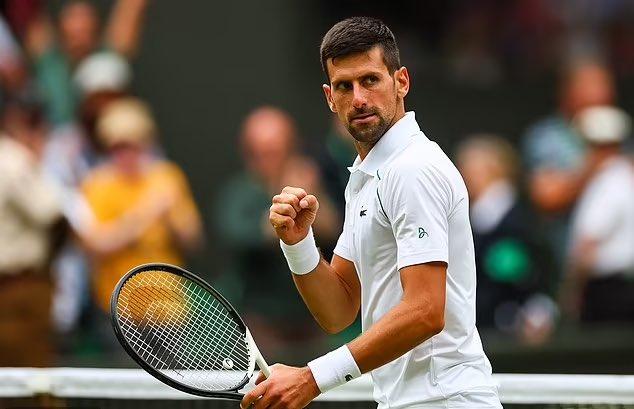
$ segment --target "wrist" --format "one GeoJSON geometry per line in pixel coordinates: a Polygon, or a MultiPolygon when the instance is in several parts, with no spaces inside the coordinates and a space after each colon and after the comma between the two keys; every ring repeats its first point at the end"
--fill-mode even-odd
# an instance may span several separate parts
{"type": "Polygon", "coordinates": [[[324,393],[351,380],[361,376],[361,372],[348,347],[345,345],[333,351],[308,363],[310,369],[314,380],[320,391],[324,393]]]}
{"type": "Polygon", "coordinates": [[[320,262],[321,256],[318,249],[317,249],[312,229],[312,227],[310,227],[307,236],[295,244],[289,245],[280,240],[280,245],[288,264],[290,271],[297,275],[303,275],[309,273],[315,269],[320,262]]]}
{"type": "Polygon", "coordinates": [[[310,393],[313,399],[318,396],[321,392],[316,382],[312,372],[310,368],[308,366],[301,368],[302,373],[301,378],[305,386],[310,393]]]}

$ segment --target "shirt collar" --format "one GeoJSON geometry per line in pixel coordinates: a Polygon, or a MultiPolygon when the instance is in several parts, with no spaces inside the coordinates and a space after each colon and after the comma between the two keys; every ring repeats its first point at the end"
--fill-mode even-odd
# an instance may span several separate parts
{"type": "Polygon", "coordinates": [[[416,121],[414,111],[405,113],[404,117],[399,120],[384,134],[370,151],[363,161],[358,155],[353,164],[348,170],[353,173],[359,170],[371,176],[375,176],[377,171],[388,159],[395,152],[406,145],[410,138],[414,135],[421,132],[419,125],[416,121]]]}

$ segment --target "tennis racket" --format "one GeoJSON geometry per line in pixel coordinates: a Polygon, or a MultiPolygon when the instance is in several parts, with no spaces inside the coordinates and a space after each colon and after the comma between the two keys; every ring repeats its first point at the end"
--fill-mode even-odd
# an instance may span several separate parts
{"type": "Polygon", "coordinates": [[[243,396],[239,391],[248,383],[254,372],[256,364],[267,378],[270,374],[269,368],[259,351],[248,329],[236,311],[222,295],[199,277],[181,268],[166,264],[145,264],[130,270],[118,283],[111,297],[111,320],[117,338],[129,355],[145,370],[163,383],[187,393],[208,397],[235,400],[241,400],[243,396]]]}

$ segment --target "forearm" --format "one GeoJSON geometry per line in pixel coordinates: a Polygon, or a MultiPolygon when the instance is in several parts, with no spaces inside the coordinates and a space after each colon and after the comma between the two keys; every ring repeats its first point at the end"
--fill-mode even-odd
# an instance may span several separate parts
{"type": "Polygon", "coordinates": [[[114,7],[106,34],[108,43],[115,51],[128,58],[133,57],[137,50],[141,31],[147,5],[147,0],[119,0],[114,7]]]}
{"type": "Polygon", "coordinates": [[[80,238],[89,251],[97,255],[108,255],[127,247],[136,241],[155,223],[156,223],[163,213],[162,209],[157,206],[138,206],[125,213],[118,218],[107,222],[93,220],[77,232],[80,238]]]}
{"type": "Polygon", "coordinates": [[[126,218],[107,223],[102,223],[98,222],[78,232],[78,235],[89,252],[99,256],[106,256],[116,252],[130,245],[140,237],[140,236],[149,226],[142,221],[134,220],[130,220],[126,218]]]}
{"type": "Polygon", "coordinates": [[[368,372],[396,359],[431,337],[442,331],[444,324],[443,320],[433,316],[429,312],[419,306],[410,304],[406,301],[402,301],[360,336],[347,345],[362,373],[368,372]]]}
{"type": "Polygon", "coordinates": [[[316,320],[323,329],[329,333],[338,333],[353,323],[359,311],[359,303],[354,291],[338,273],[334,267],[322,258],[314,271],[304,275],[291,274],[296,286],[305,303],[316,320]]]}

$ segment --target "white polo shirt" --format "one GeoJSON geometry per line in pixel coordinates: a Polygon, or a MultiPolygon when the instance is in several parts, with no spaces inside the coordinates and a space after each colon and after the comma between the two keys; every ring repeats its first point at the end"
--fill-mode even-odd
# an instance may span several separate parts
{"type": "Polygon", "coordinates": [[[606,277],[616,273],[634,273],[634,166],[625,157],[616,157],[603,165],[598,172],[587,185],[576,207],[573,219],[573,232],[572,241],[574,246],[582,239],[595,241],[597,246],[595,262],[591,269],[590,274],[594,277],[606,277]]]}
{"type": "Polygon", "coordinates": [[[344,229],[333,252],[354,263],[361,283],[361,309],[363,330],[369,328],[400,302],[403,292],[398,270],[406,266],[442,260],[448,264],[446,289],[445,326],[442,331],[399,358],[371,372],[374,384],[374,397],[380,408],[401,408],[446,407],[501,407],[497,395],[497,387],[491,375],[491,366],[483,350],[475,322],[476,277],[473,240],[470,226],[467,190],[459,172],[437,144],[429,140],[419,128],[412,111],[390,128],[362,161],[358,157],[350,169],[351,175],[345,192],[346,206],[344,229]]]}

